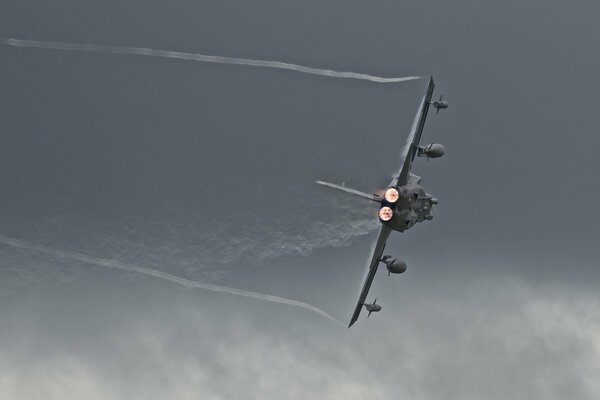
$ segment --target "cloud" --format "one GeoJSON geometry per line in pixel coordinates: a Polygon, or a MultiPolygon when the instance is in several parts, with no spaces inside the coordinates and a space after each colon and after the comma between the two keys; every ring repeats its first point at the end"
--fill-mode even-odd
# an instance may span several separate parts
{"type": "MultiPolygon", "coordinates": [[[[81,398],[82,393],[93,399],[127,398],[132,399],[188,398],[217,399],[241,398],[254,399],[296,399],[317,398],[340,399],[480,399],[596,399],[600,394],[596,378],[600,374],[599,319],[597,312],[600,302],[596,293],[579,292],[573,288],[559,293],[553,288],[535,288],[514,279],[510,282],[486,281],[479,279],[469,280],[467,288],[461,292],[439,291],[442,284],[428,287],[421,282],[414,282],[420,287],[408,289],[402,307],[387,309],[351,330],[334,329],[323,321],[298,312],[282,313],[250,303],[203,298],[199,303],[186,294],[138,286],[126,295],[115,295],[113,289],[97,288],[90,291],[85,305],[70,303],[71,294],[39,296],[51,304],[39,305],[38,299],[15,307],[22,311],[29,308],[29,337],[18,341],[10,334],[24,331],[20,312],[9,313],[0,331],[0,377],[0,397],[11,400],[17,398],[42,399],[47,388],[62,388],[61,399],[81,398]],[[63,379],[71,370],[78,379],[63,379]]],[[[444,285],[453,286],[457,281],[445,281],[444,285]]],[[[81,291],[72,294],[81,300],[81,291]]]]}

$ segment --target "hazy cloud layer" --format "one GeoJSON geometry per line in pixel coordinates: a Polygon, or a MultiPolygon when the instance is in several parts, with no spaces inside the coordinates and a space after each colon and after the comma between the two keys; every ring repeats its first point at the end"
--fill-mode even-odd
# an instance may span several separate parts
{"type": "MultiPolygon", "coordinates": [[[[419,399],[532,399],[596,399],[600,393],[596,377],[600,372],[600,319],[597,312],[600,305],[595,294],[570,291],[557,295],[554,290],[533,288],[515,279],[504,282],[502,290],[492,281],[469,280],[470,288],[458,294],[441,294],[435,285],[426,291],[415,287],[403,296],[412,306],[389,308],[353,331],[322,325],[318,320],[297,312],[283,313],[273,309],[260,310],[237,302],[218,302],[206,297],[200,306],[191,296],[163,289],[158,296],[134,284],[132,294],[107,300],[100,289],[90,290],[85,307],[71,304],[73,291],[44,293],[49,305],[42,307],[34,299],[25,298],[17,308],[30,314],[25,320],[20,313],[11,313],[0,331],[3,345],[0,349],[0,394],[4,398],[15,398],[108,399],[112,398],[155,399],[174,396],[180,399],[204,398],[295,399],[315,398],[348,399],[394,399],[400,397],[419,399]],[[121,300],[129,300],[121,309],[114,306],[121,300]],[[170,304],[160,303],[165,296],[174,299],[170,304]],[[135,320],[127,314],[135,310],[135,320]],[[37,350],[37,343],[43,343],[43,349],[37,350]]],[[[105,296],[114,292],[109,287],[105,296]]]]}

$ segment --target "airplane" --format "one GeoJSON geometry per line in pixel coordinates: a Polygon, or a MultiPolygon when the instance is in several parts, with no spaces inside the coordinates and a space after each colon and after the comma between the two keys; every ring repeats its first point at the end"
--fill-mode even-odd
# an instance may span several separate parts
{"type": "Polygon", "coordinates": [[[443,100],[443,95],[440,95],[440,99],[431,103],[436,109],[436,115],[439,113],[440,109],[444,109],[448,108],[448,104],[447,102],[443,100]]]}
{"type": "MultiPolygon", "coordinates": [[[[399,274],[406,271],[407,265],[402,259],[383,254],[387,240],[392,231],[404,232],[419,222],[433,219],[432,212],[433,207],[438,204],[438,199],[426,192],[420,184],[421,178],[411,173],[412,165],[415,157],[438,158],[444,156],[445,148],[440,144],[435,143],[425,146],[419,144],[430,105],[435,104],[431,102],[435,85],[432,76],[428,83],[426,93],[419,107],[406,145],[403,152],[404,160],[402,166],[386,190],[381,194],[371,194],[339,185],[317,180],[318,184],[376,202],[379,206],[378,215],[381,227],[375,248],[369,266],[369,270],[356,306],[350,321],[349,328],[356,322],[364,306],[369,313],[381,311],[381,306],[375,303],[371,304],[365,303],[365,301],[380,263],[384,263],[388,270],[388,274],[399,274]]],[[[448,104],[444,102],[445,106],[441,107],[446,108],[448,104]]]]}

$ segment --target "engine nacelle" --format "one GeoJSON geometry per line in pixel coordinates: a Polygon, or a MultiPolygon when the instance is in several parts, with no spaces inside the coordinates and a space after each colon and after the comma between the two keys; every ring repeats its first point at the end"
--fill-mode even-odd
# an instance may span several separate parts
{"type": "Polygon", "coordinates": [[[442,157],[445,153],[445,149],[443,145],[436,143],[432,143],[422,148],[419,148],[419,156],[424,157],[433,158],[437,158],[442,157]]]}
{"type": "Polygon", "coordinates": [[[407,269],[407,265],[405,261],[401,259],[397,258],[393,258],[392,256],[388,255],[384,255],[380,261],[384,263],[387,268],[389,273],[399,274],[404,273],[407,269]]]}

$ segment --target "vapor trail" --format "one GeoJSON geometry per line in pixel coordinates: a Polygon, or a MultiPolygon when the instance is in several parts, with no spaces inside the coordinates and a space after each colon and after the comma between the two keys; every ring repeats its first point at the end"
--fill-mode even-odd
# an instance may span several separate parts
{"type": "Polygon", "coordinates": [[[302,308],[316,313],[330,320],[342,325],[340,321],[318,308],[307,303],[272,295],[265,294],[223,286],[214,285],[190,280],[153,269],[143,267],[131,264],[124,263],[109,259],[97,258],[74,252],[53,249],[48,247],[19,240],[6,237],[0,236],[0,243],[15,248],[30,250],[55,256],[61,258],[65,258],[110,268],[139,273],[179,284],[186,287],[201,289],[261,300],[302,308]]]}
{"type": "Polygon", "coordinates": [[[422,78],[418,76],[397,77],[391,78],[380,77],[367,74],[351,72],[343,72],[326,69],[315,68],[277,61],[273,61],[228,57],[162,50],[146,48],[132,47],[114,47],[99,45],[71,43],[39,41],[33,40],[25,40],[10,38],[5,38],[0,41],[7,45],[17,47],[25,47],[55,50],[107,53],[118,54],[125,54],[155,57],[179,59],[200,62],[227,64],[242,65],[290,70],[303,73],[338,78],[345,78],[365,80],[381,83],[395,83],[418,79],[422,78]]]}

